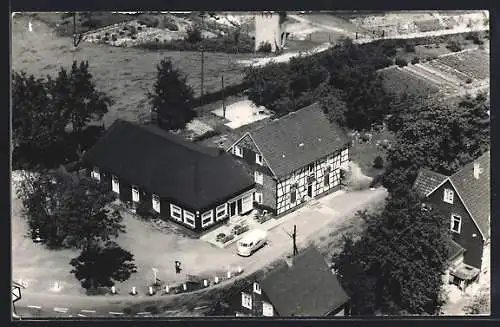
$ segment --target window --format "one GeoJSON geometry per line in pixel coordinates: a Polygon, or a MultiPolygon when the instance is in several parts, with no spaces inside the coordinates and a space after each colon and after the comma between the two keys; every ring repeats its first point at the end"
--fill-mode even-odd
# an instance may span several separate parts
{"type": "Polygon", "coordinates": [[[99,168],[95,167],[91,173],[91,177],[96,180],[99,181],[101,180],[100,175],[99,168]]]}
{"type": "Polygon", "coordinates": [[[263,174],[257,171],[256,170],[254,176],[255,178],[255,182],[258,184],[263,185],[263,174]]]}
{"type": "Polygon", "coordinates": [[[135,202],[139,202],[139,188],[136,186],[132,186],[132,201],[135,202]]]}
{"type": "Polygon", "coordinates": [[[443,200],[443,201],[448,203],[453,204],[454,197],[454,193],[453,190],[449,189],[444,189],[443,200]]]}
{"type": "Polygon", "coordinates": [[[242,306],[249,309],[252,309],[252,296],[250,294],[243,292],[242,293],[242,306]]]}
{"type": "Polygon", "coordinates": [[[254,282],[253,285],[253,291],[258,294],[261,294],[261,290],[260,285],[256,282],[254,282]]]}
{"type": "Polygon", "coordinates": [[[195,227],[195,218],[194,214],[186,210],[184,210],[183,213],[184,219],[184,223],[193,228],[195,227]]]}
{"type": "Polygon", "coordinates": [[[296,189],[298,188],[294,185],[293,184],[290,188],[290,201],[291,203],[295,203],[296,201],[296,192],[297,194],[296,189]]]}
{"type": "Polygon", "coordinates": [[[120,193],[119,188],[119,181],[117,177],[116,176],[112,176],[112,191],[119,194],[120,193]]]}
{"type": "Polygon", "coordinates": [[[201,218],[202,220],[202,227],[204,227],[213,223],[213,210],[210,210],[202,214],[201,218]]]}
{"type": "Polygon", "coordinates": [[[160,213],[160,199],[157,195],[153,194],[152,197],[152,202],[153,210],[154,210],[159,213],[160,213]]]}
{"type": "Polygon", "coordinates": [[[263,316],[272,316],[274,315],[273,306],[270,304],[266,302],[262,302],[263,310],[263,316]]]}
{"type": "Polygon", "coordinates": [[[263,198],[262,193],[258,192],[255,192],[254,195],[254,201],[260,204],[262,204],[263,201],[262,196],[263,198]]]}
{"type": "Polygon", "coordinates": [[[257,153],[256,154],[256,163],[260,165],[263,165],[263,158],[261,154],[257,153]]]}
{"type": "Polygon", "coordinates": [[[216,220],[219,220],[227,216],[227,206],[226,204],[222,204],[216,208],[216,220]]]}
{"type": "Polygon", "coordinates": [[[242,158],[243,156],[243,152],[242,148],[238,146],[234,146],[233,151],[234,155],[235,155],[242,158]]]}
{"type": "Polygon", "coordinates": [[[330,169],[328,166],[326,170],[325,168],[324,175],[324,186],[327,187],[329,186],[330,182],[330,169]]]}
{"type": "Polygon", "coordinates": [[[310,164],[308,167],[308,170],[309,174],[313,174],[314,172],[314,164],[310,164]]]}
{"type": "Polygon", "coordinates": [[[182,221],[182,209],[179,207],[175,205],[171,204],[170,207],[170,216],[176,220],[178,221],[182,221]]]}
{"type": "Polygon", "coordinates": [[[348,161],[348,153],[349,151],[347,147],[346,149],[344,149],[341,153],[341,161],[343,162],[348,161]]]}
{"type": "Polygon", "coordinates": [[[456,233],[460,233],[461,229],[461,217],[457,215],[453,214],[451,216],[451,230],[456,233]]]}

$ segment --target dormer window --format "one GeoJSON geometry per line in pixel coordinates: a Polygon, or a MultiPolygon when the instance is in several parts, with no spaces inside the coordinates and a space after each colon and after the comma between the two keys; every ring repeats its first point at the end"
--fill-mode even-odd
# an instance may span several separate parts
{"type": "Polygon", "coordinates": [[[238,146],[234,146],[233,150],[233,154],[239,157],[243,158],[243,152],[242,148],[238,146]]]}
{"type": "Polygon", "coordinates": [[[91,177],[96,180],[99,181],[101,180],[100,172],[98,167],[94,167],[91,173],[91,177]]]}
{"type": "Polygon", "coordinates": [[[260,285],[256,282],[254,282],[253,285],[253,289],[254,293],[261,294],[261,290],[260,285]]]}
{"type": "Polygon", "coordinates": [[[454,197],[454,193],[453,190],[445,188],[444,191],[443,197],[443,201],[450,204],[453,204],[454,197]]]}
{"type": "Polygon", "coordinates": [[[314,172],[314,164],[310,164],[308,167],[308,170],[309,174],[313,174],[314,172]]]}
{"type": "Polygon", "coordinates": [[[263,165],[263,158],[261,154],[257,153],[256,154],[256,163],[260,165],[263,165]]]}

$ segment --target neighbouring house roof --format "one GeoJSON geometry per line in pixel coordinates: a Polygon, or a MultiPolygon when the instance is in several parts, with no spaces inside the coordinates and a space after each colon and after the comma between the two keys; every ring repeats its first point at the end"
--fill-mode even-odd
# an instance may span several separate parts
{"type": "Polygon", "coordinates": [[[448,178],[448,176],[423,168],[419,170],[419,171],[413,186],[417,193],[423,196],[427,196],[431,192],[435,190],[440,184],[448,178]]]}
{"type": "Polygon", "coordinates": [[[490,197],[490,152],[488,151],[476,160],[467,164],[461,169],[450,177],[450,179],[456,191],[459,195],[481,232],[485,238],[489,238],[490,214],[491,210],[490,197]],[[475,178],[474,173],[474,165],[478,163],[480,171],[479,178],[475,178]]]}
{"type": "Polygon", "coordinates": [[[415,190],[420,194],[427,196],[438,188],[440,185],[449,180],[480,231],[486,239],[489,237],[490,213],[491,209],[490,200],[490,150],[475,160],[466,164],[454,174],[448,177],[444,175],[421,168],[414,183],[415,190]],[[479,178],[474,177],[474,168],[477,164],[480,170],[479,178]]]}
{"type": "Polygon", "coordinates": [[[264,126],[249,132],[257,147],[277,178],[283,177],[339,149],[349,142],[347,136],[340,127],[329,122],[326,116],[319,105],[316,103],[272,121],[264,126]]]}
{"type": "Polygon", "coordinates": [[[451,239],[451,236],[448,240],[448,261],[451,261],[458,257],[461,254],[465,252],[465,249],[460,245],[451,239]]]}
{"type": "Polygon", "coordinates": [[[143,188],[162,197],[173,199],[180,204],[196,210],[206,209],[213,204],[224,200],[242,191],[250,188],[254,185],[254,181],[239,161],[234,159],[231,155],[214,148],[202,147],[164,131],[154,126],[143,126],[120,120],[117,120],[103,137],[90,149],[84,154],[84,161],[114,174],[119,178],[143,188]]]}
{"type": "Polygon", "coordinates": [[[323,316],[338,308],[349,300],[348,296],[342,288],[336,277],[331,271],[321,254],[313,247],[309,247],[293,258],[293,265],[290,267],[285,263],[267,275],[261,282],[261,287],[280,316],[323,316]]]}

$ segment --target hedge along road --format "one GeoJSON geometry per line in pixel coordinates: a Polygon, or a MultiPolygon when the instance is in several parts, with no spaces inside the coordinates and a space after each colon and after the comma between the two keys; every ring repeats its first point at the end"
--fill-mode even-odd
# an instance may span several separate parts
{"type": "MultiPolygon", "coordinates": [[[[271,266],[290,252],[291,246],[291,241],[287,232],[293,231],[293,226],[297,225],[297,242],[299,249],[311,241],[317,242],[325,235],[325,241],[331,241],[332,237],[340,237],[354,222],[353,217],[356,211],[372,207],[383,202],[388,194],[383,187],[373,190],[352,191],[345,193],[340,192],[328,195],[315,201],[289,214],[281,224],[269,231],[269,245],[263,248],[250,257],[242,259],[242,273],[227,280],[221,279],[219,284],[193,292],[168,295],[153,295],[139,294],[135,296],[124,294],[101,296],[85,296],[44,293],[30,293],[29,288],[22,290],[22,298],[16,304],[16,309],[19,315],[27,317],[51,317],[58,315],[78,317],[77,313],[86,316],[115,316],[109,312],[122,313],[124,308],[132,306],[138,306],[142,303],[155,302],[164,306],[183,297],[189,302],[188,294],[196,298],[203,292],[228,286],[234,281],[248,276],[255,272],[271,266]],[[66,313],[57,313],[54,308],[68,309],[66,313]],[[95,312],[85,314],[79,310],[95,310],[95,312]],[[40,306],[41,308],[28,308],[28,306],[40,306]],[[311,224],[311,216],[317,223],[311,224]],[[339,230],[343,232],[334,233],[339,230]]],[[[236,245],[234,244],[229,247],[235,249],[236,245]]],[[[128,289],[123,291],[128,293],[128,289]]],[[[235,274],[236,270],[231,272],[235,274]]]]}

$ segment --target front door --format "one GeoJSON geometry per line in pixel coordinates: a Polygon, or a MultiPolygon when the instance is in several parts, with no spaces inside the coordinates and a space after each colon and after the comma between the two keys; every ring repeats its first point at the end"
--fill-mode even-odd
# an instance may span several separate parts
{"type": "Polygon", "coordinates": [[[308,186],[307,193],[310,198],[312,198],[313,193],[312,188],[312,184],[309,184],[308,186]]]}
{"type": "Polygon", "coordinates": [[[242,199],[238,199],[240,200],[237,200],[237,210],[239,211],[237,211],[240,215],[242,212],[242,199]]]}
{"type": "Polygon", "coordinates": [[[230,210],[229,217],[233,217],[236,213],[236,202],[232,202],[229,204],[230,210]]]}

